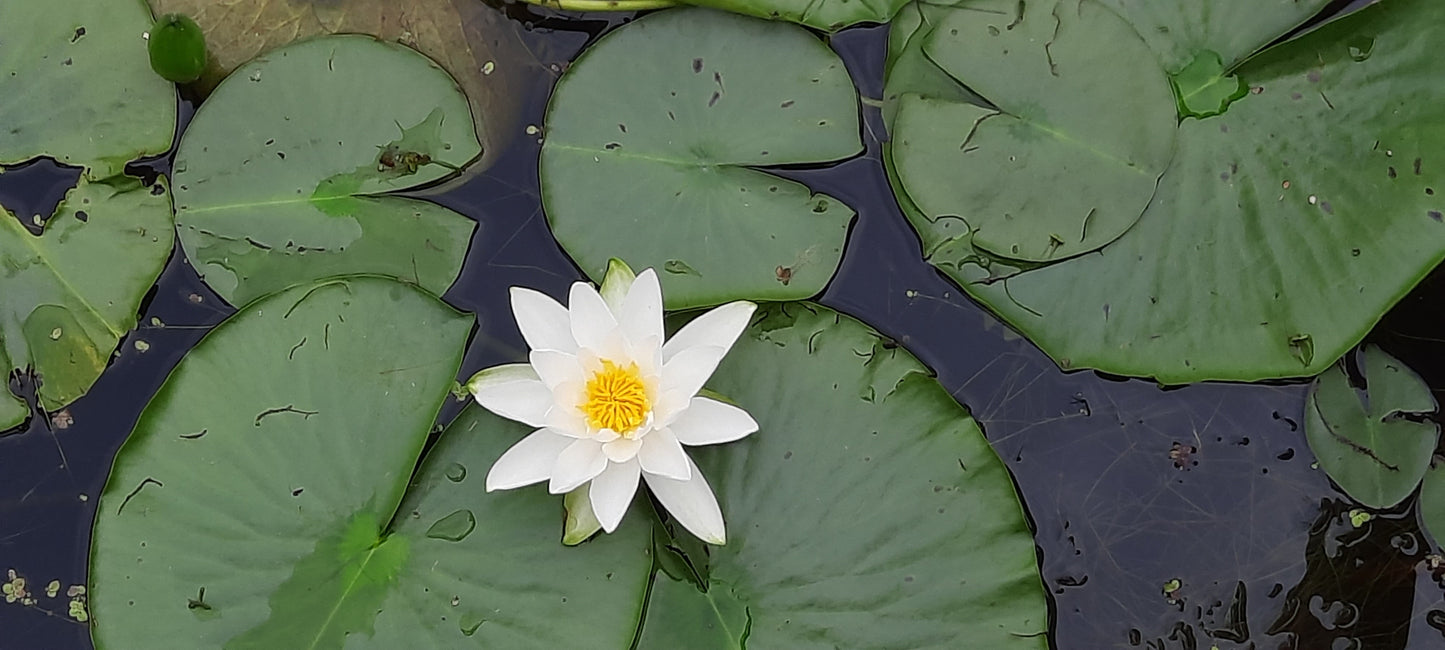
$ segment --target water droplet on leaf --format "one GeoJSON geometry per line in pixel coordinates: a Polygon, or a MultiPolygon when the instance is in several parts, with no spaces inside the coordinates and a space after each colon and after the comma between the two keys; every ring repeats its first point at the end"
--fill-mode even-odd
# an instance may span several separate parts
{"type": "Polygon", "coordinates": [[[1358,36],[1348,41],[1347,46],[1348,52],[1351,59],[1357,62],[1362,62],[1368,59],[1371,55],[1374,44],[1374,38],[1366,36],[1358,36]]]}
{"type": "Polygon", "coordinates": [[[476,521],[472,512],[466,508],[456,511],[437,521],[427,530],[426,536],[430,538],[441,539],[454,542],[460,541],[470,534],[475,527],[476,521]]]}

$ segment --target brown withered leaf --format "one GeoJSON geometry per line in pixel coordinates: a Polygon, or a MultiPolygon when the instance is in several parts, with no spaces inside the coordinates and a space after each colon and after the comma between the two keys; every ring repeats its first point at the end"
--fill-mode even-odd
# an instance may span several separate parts
{"type": "Polygon", "coordinates": [[[524,81],[526,73],[519,25],[477,0],[149,0],[155,15],[176,12],[191,16],[204,31],[209,52],[208,68],[194,87],[203,94],[209,93],[232,69],[263,53],[302,38],[335,33],[361,33],[404,44],[427,55],[450,73],[467,94],[484,152],[474,171],[488,166],[517,130],[514,126],[524,94],[516,91],[524,81]]]}

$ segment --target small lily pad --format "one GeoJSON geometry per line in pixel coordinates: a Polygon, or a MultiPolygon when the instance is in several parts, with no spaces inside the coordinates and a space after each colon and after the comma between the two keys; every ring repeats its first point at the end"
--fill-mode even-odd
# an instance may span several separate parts
{"type": "Polygon", "coordinates": [[[933,226],[960,221],[972,235],[972,245],[999,257],[1032,262],[1056,261],[1098,249],[1113,241],[1135,224],[1151,199],[1174,151],[1175,123],[1167,80],[1145,43],[1116,14],[1093,2],[1078,3],[1077,10],[1058,4],[996,0],[952,8],[925,8],[931,18],[906,37],[923,55],[896,61],[890,71],[890,94],[899,97],[890,130],[900,194],[906,194],[933,226]],[[932,68],[981,97],[981,103],[938,92],[926,70],[932,68]]]}
{"type": "Polygon", "coordinates": [[[1438,406],[1428,386],[1415,372],[1377,347],[1368,345],[1363,354],[1366,393],[1363,400],[1350,385],[1343,363],[1333,366],[1318,378],[1306,404],[1305,432],[1311,448],[1325,471],[1351,498],[1371,508],[1391,508],[1413,491],[1427,470],[1439,436],[1439,426],[1423,417],[1437,411],[1438,406]]]}
{"type": "Polygon", "coordinates": [[[650,14],[605,36],[583,53],[560,79],[548,109],[540,166],[542,202],[557,239],[584,271],[600,282],[611,257],[621,258],[634,268],[658,267],[669,309],[717,304],[736,299],[786,300],[812,296],[822,290],[836,270],[854,211],[840,201],[760,168],[833,161],[861,152],[857,94],[842,62],[821,39],[799,27],[702,9],[677,9],[650,14]],[[785,282],[779,279],[778,268],[790,269],[785,282]]]}
{"type": "Polygon", "coordinates": [[[177,226],[186,254],[212,289],[237,306],[269,292],[323,277],[353,273],[376,273],[411,281],[435,293],[444,292],[458,274],[476,224],[468,218],[432,202],[384,194],[436,181],[472,161],[480,152],[465,96],[444,71],[413,50],[360,35],[321,37],[282,48],[237,69],[200,108],[182,140],[175,162],[177,226]]]}
{"type": "MultiPolygon", "coordinates": [[[[124,176],[101,182],[79,181],[36,237],[11,215],[0,208],[0,314],[0,376],[7,376],[11,370],[32,367],[41,379],[38,394],[41,408],[54,413],[86,393],[101,374],[122,337],[136,325],[139,304],[164,267],[174,242],[169,193],[163,180],[152,188],[124,176]]],[[[0,431],[18,425],[28,414],[22,402],[0,389],[0,431]]]]}
{"type": "MultiPolygon", "coordinates": [[[[300,2],[288,0],[148,0],[155,13],[179,12],[193,17],[204,32],[209,56],[206,69],[190,89],[205,96],[233,71],[253,59],[297,41],[339,33],[371,35],[379,40],[401,44],[421,52],[451,74],[465,91],[484,150],[483,157],[469,169],[473,171],[491,164],[521,127],[517,124],[525,91],[542,64],[524,47],[522,35],[531,28],[486,3],[449,0],[329,0],[300,2]]],[[[393,101],[399,96],[389,95],[385,101],[393,101]]]]}

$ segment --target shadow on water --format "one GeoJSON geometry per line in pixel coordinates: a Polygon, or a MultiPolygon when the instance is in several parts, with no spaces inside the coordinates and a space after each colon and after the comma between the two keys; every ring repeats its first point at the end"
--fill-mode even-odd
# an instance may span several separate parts
{"type": "MultiPolygon", "coordinates": [[[[1057,648],[1343,648],[1380,649],[1430,646],[1445,636],[1445,573],[1408,504],[1355,525],[1357,511],[1314,465],[1301,428],[1306,385],[1202,384],[1163,391],[1152,383],[1086,372],[1062,373],[1051,360],[975,304],[922,260],[918,240],[894,202],[879,159],[884,127],[878,109],[863,105],[865,153],[838,165],[773,170],[843,200],[858,211],[841,268],[820,301],[875,326],[919,356],[976,418],[1016,479],[1034,527],[1057,648]]],[[[89,394],[60,414],[39,414],[21,431],[0,437],[0,569],[15,568],[36,589],[55,578],[67,585],[85,583],[90,524],[111,460],[149,398],[186,351],[233,310],[208,290],[181,255],[174,255],[143,308],[140,327],[123,341],[109,368],[89,394]]],[[[517,137],[489,171],[420,194],[480,221],[461,277],[445,298],[459,309],[478,313],[480,329],[464,361],[462,378],[482,367],[523,359],[526,350],[508,308],[507,287],[523,284],[559,297],[581,275],[550,235],[540,204],[537,163],[542,112],[553,81],[579,49],[622,18],[577,20],[526,5],[504,4],[505,14],[524,23],[534,75],[517,137]]],[[[1445,273],[1438,270],[1395,308],[1369,337],[1420,373],[1440,396],[1445,388],[1445,273]]],[[[65,617],[63,598],[42,609],[0,604],[0,648],[89,648],[87,629],[65,617]]],[[[46,214],[75,175],[52,164],[39,163],[0,175],[0,200],[24,213],[46,214]]],[[[867,99],[881,97],[886,27],[849,29],[831,38],[867,99]]],[[[451,401],[441,416],[448,421],[462,405],[451,401]]]]}

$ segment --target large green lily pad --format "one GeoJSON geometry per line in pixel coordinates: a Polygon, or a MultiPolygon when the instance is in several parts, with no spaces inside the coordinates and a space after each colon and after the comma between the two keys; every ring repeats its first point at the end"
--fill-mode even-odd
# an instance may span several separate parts
{"type": "Polygon", "coordinates": [[[784,20],[798,23],[823,30],[834,31],[860,23],[887,23],[909,0],[687,0],[688,4],[704,6],[767,19],[784,20]]]}
{"type": "Polygon", "coordinates": [[[435,293],[444,292],[458,274],[476,224],[460,214],[426,201],[383,194],[435,182],[476,157],[480,152],[465,96],[445,72],[415,51],[363,35],[319,37],[276,50],[237,69],[205,102],[184,134],[175,162],[177,226],[185,252],[207,283],[225,299],[237,305],[294,284],[347,273],[377,273],[410,280],[435,293]]]}
{"type": "Polygon", "coordinates": [[[795,303],[763,307],[753,323],[708,384],[750,411],[761,430],[737,443],[694,450],[694,458],[716,492],[728,526],[728,543],[692,560],[706,564],[708,594],[682,598],[678,593],[690,587],[659,573],[642,638],[648,648],[678,647],[667,641],[689,637],[683,626],[705,626],[709,647],[766,647],[771,648],[912,647],[1046,648],[1047,607],[1035,560],[1033,540],[1007,472],[971,418],[919,362],[860,323],[825,308],[795,303]]]}
{"type": "Polygon", "coordinates": [[[548,108],[540,166],[542,202],[557,239],[584,271],[600,282],[610,258],[622,258],[634,268],[659,268],[668,308],[694,307],[740,299],[786,300],[812,296],[823,288],[836,269],[854,211],[837,200],[757,168],[832,161],[861,152],[857,95],[841,60],[821,40],[799,27],[702,9],[678,9],[649,15],[609,34],[585,51],[561,78],[548,108]]]}
{"type": "Polygon", "coordinates": [[[935,19],[911,38],[922,54],[912,64],[935,67],[983,98],[987,105],[911,93],[900,96],[892,124],[892,153],[901,188],[930,221],[962,219],[972,232],[973,245],[998,256],[1031,261],[1056,260],[1095,250],[1116,239],[1136,222],[1150,200],[1173,152],[1175,102],[1164,76],[1142,40],[1113,12],[1091,1],[1066,10],[1064,4],[1001,0],[969,3],[966,10],[930,10],[935,19]]]}
{"type": "Polygon", "coordinates": [[[412,286],[381,278],[353,276],[294,288],[252,303],[209,335],[185,357],[147,408],[120,454],[100,502],[90,570],[95,645],[101,648],[143,647],[168,638],[190,647],[275,648],[407,647],[412,648],[505,647],[578,638],[579,629],[625,641],[632,636],[650,562],[647,526],[634,524],[579,550],[560,545],[561,504],[541,491],[487,495],[481,487],[486,468],[525,430],[473,409],[459,418],[441,438],[408,491],[418,456],[455,375],[473,321],[412,286]]]}
{"type": "Polygon", "coordinates": [[[1372,508],[1392,508],[1412,493],[1429,467],[1439,436],[1439,425],[1423,419],[1438,408],[1429,386],[1412,370],[1375,346],[1367,346],[1362,354],[1367,392],[1364,403],[1350,384],[1343,364],[1336,364],[1318,378],[1306,404],[1305,431],[1312,451],[1327,474],[1353,499],[1372,508]]]}
{"type": "Polygon", "coordinates": [[[85,167],[88,179],[103,179],[120,173],[127,162],[142,156],[164,153],[171,145],[177,112],[173,86],[150,71],[144,35],[153,22],[149,10],[141,0],[57,0],[50,2],[11,1],[0,3],[0,118],[0,165],[46,156],[67,164],[85,167]]]}
{"type": "MultiPolygon", "coordinates": [[[[967,221],[931,218],[919,211],[910,182],[903,178],[898,142],[885,151],[899,199],[922,238],[929,260],[1051,355],[1064,368],[1086,367],[1175,383],[1213,379],[1252,380],[1317,374],[1361,339],[1382,314],[1445,256],[1445,164],[1431,157],[1445,142],[1445,87],[1433,82],[1445,73],[1445,63],[1429,45],[1428,30],[1445,19],[1445,5],[1427,0],[1395,0],[1374,5],[1256,56],[1234,70],[1253,90],[1217,116],[1180,122],[1175,155],[1150,204],[1133,228],[1094,253],[1046,265],[1023,264],[973,245],[967,221]]],[[[965,20],[1005,28],[1010,17],[944,8],[965,20]]],[[[896,61],[889,84],[939,78],[918,73],[902,74],[896,61]]],[[[935,138],[968,130],[968,123],[937,123],[935,138]]],[[[1100,82],[1116,73],[1116,66],[1097,65],[1100,82]]],[[[1114,44],[1101,39],[1092,46],[1104,53],[1114,44]]],[[[916,34],[895,31],[891,38],[911,40],[916,34]]],[[[888,94],[903,97],[908,89],[894,86],[888,94]]],[[[965,220],[973,208],[961,205],[957,211],[965,220]]]]}
{"type": "MultiPolygon", "coordinates": [[[[135,325],[141,300],[161,272],[173,247],[170,196],[164,181],[149,189],[134,179],[119,176],[103,182],[80,181],[47,221],[40,236],[32,235],[15,216],[0,208],[0,328],[0,376],[14,369],[32,367],[41,380],[38,395],[42,409],[57,410],[85,394],[102,373],[121,338],[135,325]]],[[[29,414],[24,403],[0,388],[0,431],[17,425],[29,414]]]]}

